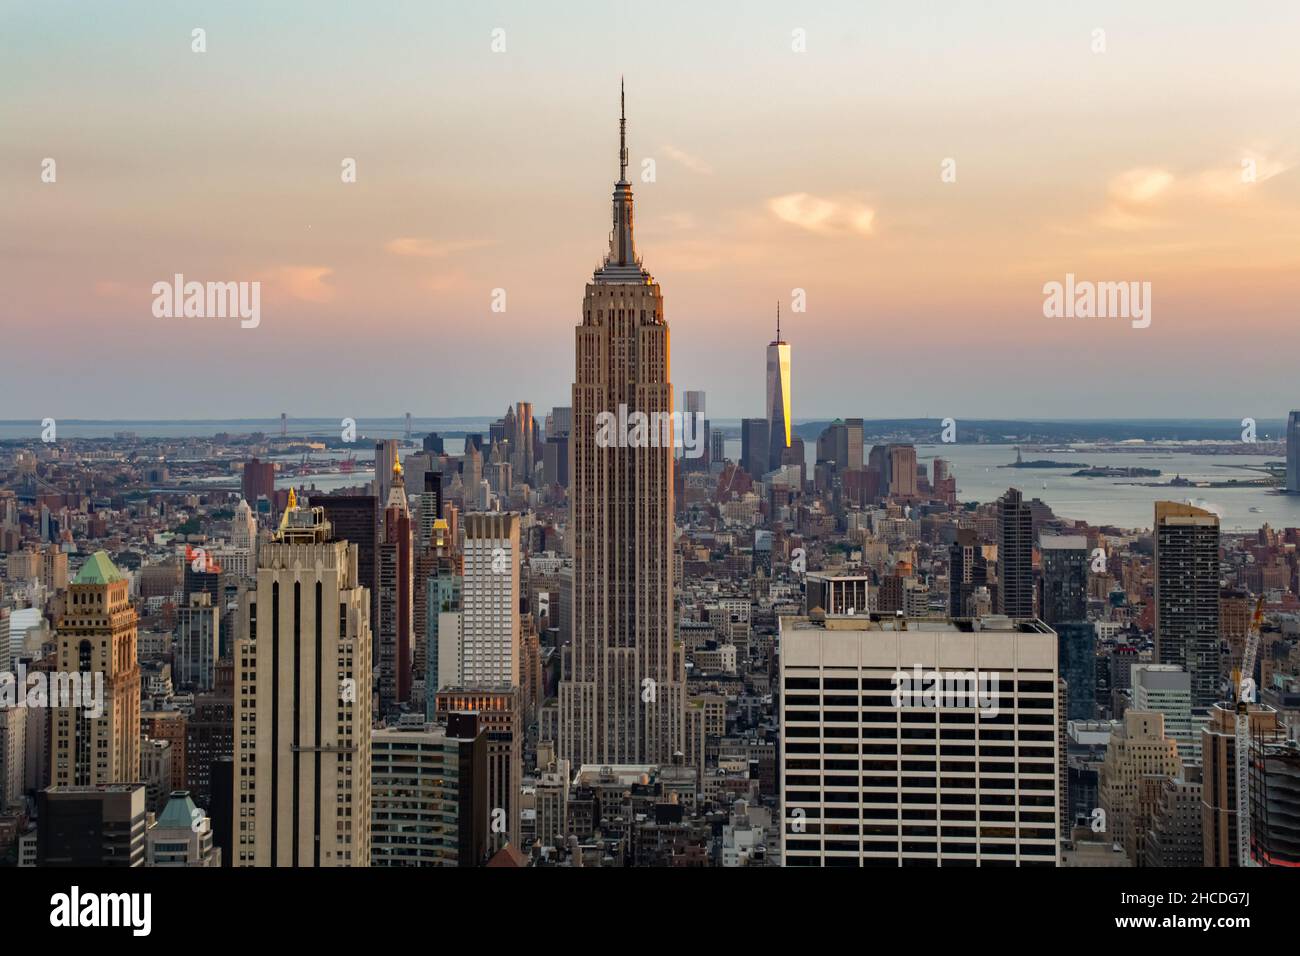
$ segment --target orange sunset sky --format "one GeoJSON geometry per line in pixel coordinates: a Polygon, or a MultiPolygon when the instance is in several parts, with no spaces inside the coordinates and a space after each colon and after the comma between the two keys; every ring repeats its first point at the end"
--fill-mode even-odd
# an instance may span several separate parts
{"type": "Polygon", "coordinates": [[[0,3],[0,418],[149,418],[497,414],[512,401],[567,405],[582,288],[608,243],[610,186],[617,177],[618,78],[625,76],[639,253],[664,290],[675,388],[707,390],[711,418],[762,414],[764,357],[778,299],[793,352],[794,417],[1279,417],[1300,404],[1300,60],[1298,3],[677,3],[241,3],[0,3]],[[178,273],[193,281],[261,281],[263,314],[256,330],[229,319],[155,318],[150,287],[178,273]],[[1043,285],[1070,273],[1082,280],[1151,282],[1153,323],[1043,317],[1043,285]],[[792,289],[806,290],[807,311],[791,313],[792,289]],[[341,182],[343,159],[356,159],[357,182],[341,182]],[[506,289],[506,312],[490,310],[495,288],[506,289]],[[44,159],[56,160],[57,181],[41,181],[44,159]],[[193,29],[206,30],[206,52],[192,51],[193,29]],[[955,160],[956,182],[941,179],[944,160],[955,160]]]}

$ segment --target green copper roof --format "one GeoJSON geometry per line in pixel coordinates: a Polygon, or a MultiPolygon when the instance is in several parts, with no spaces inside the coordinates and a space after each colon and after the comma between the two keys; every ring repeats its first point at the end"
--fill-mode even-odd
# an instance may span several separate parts
{"type": "Polygon", "coordinates": [[[188,791],[173,791],[164,809],[157,822],[158,827],[169,829],[191,829],[196,807],[188,791]]]}
{"type": "Polygon", "coordinates": [[[100,585],[121,580],[123,576],[113,563],[105,551],[98,551],[88,559],[79,571],[73,583],[78,584],[91,584],[100,585]]]}

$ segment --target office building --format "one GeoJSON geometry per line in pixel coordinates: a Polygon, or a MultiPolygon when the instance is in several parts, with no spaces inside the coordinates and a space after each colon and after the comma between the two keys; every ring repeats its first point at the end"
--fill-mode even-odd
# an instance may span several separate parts
{"type": "Polygon", "coordinates": [[[412,530],[401,463],[395,463],[389,485],[389,495],[382,517],[381,534],[376,553],[376,569],[379,594],[379,624],[375,638],[378,644],[379,707],[381,715],[387,718],[399,712],[410,699],[413,660],[412,621],[413,549],[412,530]]]}
{"type": "MultiPolygon", "coordinates": [[[[1215,703],[1201,729],[1202,784],[1201,797],[1203,837],[1203,866],[1208,867],[1234,867],[1238,865],[1237,825],[1240,806],[1238,802],[1236,756],[1236,710],[1232,703],[1215,703]]],[[[1260,748],[1286,743],[1286,731],[1275,709],[1258,703],[1249,707],[1249,728],[1253,760],[1260,748]]],[[[1252,768],[1250,776],[1256,797],[1262,796],[1258,768],[1252,768]]],[[[1252,804],[1249,799],[1240,802],[1247,807],[1252,804]]]]}
{"type": "Polygon", "coordinates": [[[0,817],[23,808],[25,792],[28,708],[0,703],[0,817]]]}
{"type": "Polygon", "coordinates": [[[461,657],[460,683],[467,686],[519,686],[520,652],[520,554],[519,515],[515,513],[473,513],[465,516],[464,527],[461,657]]]}
{"type": "Polygon", "coordinates": [[[1252,781],[1253,792],[1251,801],[1253,858],[1259,866],[1300,867],[1300,748],[1293,739],[1285,742],[1262,743],[1254,747],[1252,781]]]}
{"type": "Polygon", "coordinates": [[[348,542],[357,552],[359,583],[368,590],[370,601],[370,621],[379,622],[379,591],[377,573],[377,556],[380,537],[379,533],[380,509],[387,504],[387,499],[379,500],[372,495],[322,495],[311,499],[310,505],[321,507],[333,541],[348,542]]]}
{"type": "Polygon", "coordinates": [[[374,731],[372,738],[371,767],[371,867],[435,867],[479,865],[486,853],[489,818],[486,739],[473,714],[448,715],[448,726],[412,722],[374,731]]]}
{"type": "Polygon", "coordinates": [[[86,561],[70,586],[65,611],[57,636],[57,666],[62,675],[75,675],[93,691],[102,675],[102,714],[93,717],[98,707],[85,706],[85,697],[69,706],[53,707],[51,714],[52,739],[51,782],[58,788],[134,783],[140,778],[141,680],[137,654],[137,615],[130,601],[128,578],[114,566],[106,552],[99,551],[86,561]]]}
{"type": "Polygon", "coordinates": [[[949,616],[955,618],[975,617],[974,596],[988,584],[987,562],[975,529],[961,528],[956,531],[956,539],[949,549],[949,616]]]}
{"type": "Polygon", "coordinates": [[[1052,626],[1065,622],[1085,621],[1087,617],[1087,601],[1089,554],[1086,537],[1081,535],[1054,535],[1042,534],[1039,540],[1042,576],[1039,606],[1042,620],[1052,626]]]}
{"type": "Polygon", "coordinates": [[[1162,714],[1130,708],[1113,733],[1101,769],[1099,783],[1100,808],[1105,812],[1106,831],[1114,842],[1123,847],[1134,866],[1143,865],[1147,834],[1164,779],[1177,777],[1183,772],[1176,741],[1167,734],[1162,714]]]}
{"type": "MultiPolygon", "coordinates": [[[[234,754],[234,663],[228,659],[219,663],[217,684],[213,692],[195,695],[194,708],[185,724],[185,788],[201,808],[211,811],[214,805],[213,765],[218,761],[231,759],[234,754]]],[[[224,794],[224,799],[229,801],[229,794],[224,794]]]]}
{"type": "Polygon", "coordinates": [[[620,121],[620,178],[614,189],[609,252],[585,290],[582,324],[576,329],[572,484],[570,500],[570,531],[574,558],[573,643],[559,691],[560,755],[577,765],[588,763],[669,762],[682,745],[684,661],[674,647],[674,449],[665,445],[599,447],[598,415],[619,417],[620,405],[658,421],[673,409],[669,340],[660,287],[642,265],[635,251],[632,188],[627,178],[626,119],[620,121]]]}
{"type": "Polygon", "coordinates": [[[1162,780],[1146,837],[1143,865],[1149,867],[1202,867],[1203,844],[1201,794],[1201,783],[1199,779],[1191,780],[1167,777],[1162,780]]]}
{"type": "Polygon", "coordinates": [[[780,312],[778,303],[776,337],[767,347],[766,366],[766,416],[769,447],[765,471],[775,470],[785,463],[785,455],[792,445],[791,392],[791,345],[781,338],[780,327],[780,312]]]}
{"type": "Polygon", "coordinates": [[[92,785],[55,786],[37,793],[37,867],[139,867],[145,865],[147,816],[145,785],[133,782],[92,785]]]}
{"type": "Polygon", "coordinates": [[[1006,619],[900,621],[890,615],[780,617],[780,802],[784,836],[783,866],[885,866],[1056,865],[1058,861],[1057,753],[1056,635],[1040,622],[1006,619]]]}
{"type": "Polygon", "coordinates": [[[299,507],[293,491],[274,541],[261,547],[256,588],[241,597],[241,637],[236,643],[236,797],[235,866],[365,866],[369,864],[371,690],[371,639],[367,590],[359,581],[355,547],[331,539],[323,509],[299,507]]]}
{"type": "Polygon", "coordinates": [[[219,867],[221,863],[221,851],[215,847],[211,821],[194,802],[187,791],[173,791],[162,812],[146,834],[146,867],[219,867]]]}
{"type": "Polygon", "coordinates": [[[1068,720],[1091,720],[1095,717],[1097,656],[1096,651],[1096,628],[1094,623],[1084,620],[1070,620],[1053,625],[1057,632],[1059,645],[1058,658],[1061,678],[1066,681],[1067,715],[1068,720]]]}
{"type": "Polygon", "coordinates": [[[1190,676],[1179,666],[1140,662],[1132,664],[1130,671],[1132,706],[1139,711],[1157,712],[1163,714],[1165,731],[1177,742],[1181,762],[1185,767],[1200,766],[1200,723],[1193,718],[1190,676]]]}
{"type": "Polygon", "coordinates": [[[487,846],[492,853],[508,843],[519,844],[520,801],[524,728],[519,690],[515,688],[452,687],[439,690],[435,702],[435,721],[449,724],[454,713],[471,713],[477,715],[479,728],[485,740],[487,804],[489,811],[487,846]]]}
{"type": "Polygon", "coordinates": [[[768,422],[764,419],[746,418],[741,421],[741,468],[754,479],[758,479],[768,472],[770,434],[768,422]]]}
{"type": "Polygon", "coordinates": [[[175,683],[179,688],[201,692],[211,691],[215,682],[215,673],[219,652],[219,609],[213,602],[210,594],[205,592],[191,593],[187,605],[177,608],[176,638],[174,648],[173,673],[175,683]]]}
{"type": "Polygon", "coordinates": [[[243,500],[249,503],[251,507],[256,508],[259,499],[264,499],[269,503],[273,503],[275,498],[275,464],[268,461],[260,461],[256,456],[244,464],[241,481],[241,495],[243,500]]]}
{"type": "Polygon", "coordinates": [[[374,469],[375,476],[371,489],[381,509],[385,508],[389,500],[394,475],[400,462],[398,439],[382,439],[375,442],[374,469]]]}
{"type": "Polygon", "coordinates": [[[1171,502],[1155,502],[1154,550],[1155,658],[1157,663],[1181,666],[1191,677],[1192,710],[1203,712],[1216,704],[1219,693],[1219,637],[1220,615],[1219,520],[1215,514],[1193,506],[1171,502]]]}
{"type": "Polygon", "coordinates": [[[999,537],[997,607],[998,612],[1014,619],[1033,617],[1033,543],[1031,509],[1024,501],[1018,488],[1010,488],[998,501],[998,533],[999,537]]]}

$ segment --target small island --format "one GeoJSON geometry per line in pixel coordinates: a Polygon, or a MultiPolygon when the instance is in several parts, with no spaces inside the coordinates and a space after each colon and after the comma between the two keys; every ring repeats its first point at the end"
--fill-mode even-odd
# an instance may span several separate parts
{"type": "Polygon", "coordinates": [[[1022,458],[1020,446],[1016,446],[1016,458],[1015,462],[997,467],[1004,468],[1053,469],[1081,468],[1085,469],[1089,467],[1086,463],[1070,462],[1062,462],[1045,459],[1030,460],[1026,461],[1022,458]]]}
{"type": "Polygon", "coordinates": [[[1158,477],[1163,473],[1158,469],[1154,469],[1138,467],[1094,467],[1082,469],[1073,473],[1073,477],[1094,477],[1117,478],[1148,477],[1158,477]]]}
{"type": "Polygon", "coordinates": [[[1087,463],[1069,462],[1063,462],[1044,459],[1038,460],[1017,460],[1016,462],[999,466],[1001,468],[1053,469],[1088,468],[1087,463]]]}

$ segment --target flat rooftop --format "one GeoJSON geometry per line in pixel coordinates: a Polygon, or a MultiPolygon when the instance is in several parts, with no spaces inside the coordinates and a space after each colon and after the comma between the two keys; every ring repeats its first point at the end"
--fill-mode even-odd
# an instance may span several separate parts
{"type": "Polygon", "coordinates": [[[908,618],[889,613],[872,612],[852,615],[784,616],[779,617],[781,630],[868,631],[901,631],[931,633],[956,633],[989,632],[1051,634],[1055,632],[1039,619],[1014,620],[1003,615],[992,615],[971,619],[927,618],[908,618]]]}

